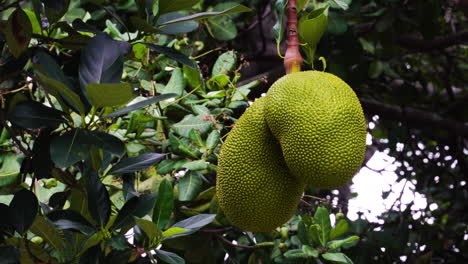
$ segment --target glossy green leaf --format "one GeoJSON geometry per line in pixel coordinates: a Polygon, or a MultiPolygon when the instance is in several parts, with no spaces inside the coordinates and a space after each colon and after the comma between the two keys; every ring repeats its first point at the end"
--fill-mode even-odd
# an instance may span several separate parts
{"type": "Polygon", "coordinates": [[[50,153],[53,161],[56,165],[62,168],[68,167],[79,161],[87,158],[90,153],[90,145],[92,145],[119,156],[123,155],[125,151],[125,146],[121,140],[116,137],[106,133],[97,131],[91,131],[80,129],[74,129],[54,138],[51,143],[50,153]]]}
{"type": "Polygon", "coordinates": [[[337,223],[335,227],[331,229],[330,234],[330,239],[334,239],[345,234],[348,230],[349,226],[347,221],[344,219],[340,219],[337,223]]]}
{"type": "Polygon", "coordinates": [[[132,86],[128,83],[120,83],[116,84],[100,83],[89,83],[86,87],[86,95],[92,105],[96,107],[109,107],[122,105],[127,103],[132,100],[134,96],[132,86]]]}
{"type": "Polygon", "coordinates": [[[204,146],[204,143],[202,138],[200,134],[197,130],[193,129],[189,131],[189,138],[191,141],[192,142],[198,146],[204,146]]]}
{"type": "Polygon", "coordinates": [[[307,257],[312,257],[317,258],[319,254],[318,250],[308,245],[303,245],[302,248],[302,250],[307,257]]]}
{"type": "MultiPolygon", "coordinates": [[[[143,219],[135,218],[135,221],[138,226],[141,230],[145,232],[146,236],[148,237],[150,241],[154,241],[157,242],[162,240],[162,234],[160,230],[156,224],[150,221],[143,219]]],[[[155,243],[155,245],[147,245],[150,246],[156,246],[160,243],[155,243]]]]}
{"type": "Polygon", "coordinates": [[[191,8],[191,7],[196,4],[201,0],[159,0],[159,14],[163,14],[171,12],[183,10],[191,8]]]}
{"type": "Polygon", "coordinates": [[[335,12],[331,12],[330,10],[329,14],[329,18],[328,16],[329,22],[327,31],[334,34],[341,34],[347,31],[348,29],[348,27],[346,19],[341,15],[335,12]]]}
{"type": "Polygon", "coordinates": [[[212,76],[216,76],[222,74],[229,75],[236,69],[237,65],[237,56],[235,52],[233,51],[229,51],[220,55],[215,62],[215,63],[212,70],[212,76]]]}
{"type": "Polygon", "coordinates": [[[353,243],[357,243],[355,242],[360,239],[359,238],[358,236],[352,236],[347,238],[339,240],[335,240],[329,241],[328,245],[327,246],[331,249],[337,249],[345,245],[353,243]]]}
{"type": "Polygon", "coordinates": [[[171,238],[181,237],[182,236],[186,236],[194,233],[203,227],[209,224],[215,220],[216,214],[199,214],[183,220],[175,224],[170,228],[172,228],[176,227],[190,230],[185,232],[172,235],[171,238]]]}
{"type": "Polygon", "coordinates": [[[315,53],[316,48],[322,36],[327,29],[328,23],[328,8],[323,8],[314,10],[307,14],[302,16],[299,21],[298,28],[298,33],[301,44],[305,44],[305,46],[302,46],[306,53],[308,57],[309,61],[313,61],[315,53]]]}
{"type": "Polygon", "coordinates": [[[12,263],[10,264],[16,263],[20,263],[20,259],[21,255],[19,248],[16,246],[0,246],[0,259],[5,263],[12,263]]]}
{"type": "Polygon", "coordinates": [[[116,117],[124,115],[139,109],[141,109],[147,106],[167,99],[172,98],[177,96],[177,94],[162,94],[164,95],[159,95],[139,102],[137,103],[132,104],[113,112],[112,113],[101,118],[102,119],[116,117]]]}
{"type": "Polygon", "coordinates": [[[162,250],[156,249],[156,255],[159,259],[168,264],[184,264],[186,263],[185,260],[176,254],[171,252],[169,252],[162,250]]]}
{"type": "Polygon", "coordinates": [[[158,190],[156,202],[153,212],[153,216],[152,218],[154,223],[161,229],[165,227],[169,221],[174,205],[173,188],[171,183],[165,178],[160,184],[158,190]]]}
{"type": "Polygon", "coordinates": [[[2,156],[0,156],[0,187],[7,186],[11,184],[16,182],[16,181],[20,175],[19,173],[20,173],[21,164],[19,161],[18,156],[13,153],[2,153],[2,156]]]}
{"type": "Polygon", "coordinates": [[[189,136],[190,131],[193,129],[197,130],[202,135],[208,132],[212,126],[212,123],[210,116],[199,115],[193,116],[195,115],[186,115],[180,122],[176,123],[172,126],[173,130],[178,134],[184,137],[188,138],[189,136]]]}
{"type": "Polygon", "coordinates": [[[133,215],[136,210],[137,210],[140,198],[136,196],[135,196],[128,200],[123,206],[118,213],[116,218],[111,228],[109,229],[115,230],[119,229],[132,222],[133,222],[133,215]]]}
{"type": "Polygon", "coordinates": [[[192,161],[184,164],[183,167],[184,168],[185,168],[192,171],[203,170],[207,168],[208,166],[207,162],[204,160],[195,160],[197,161],[192,161]]]}
{"type": "Polygon", "coordinates": [[[79,80],[82,91],[86,94],[86,88],[88,84],[97,83],[116,84],[120,83],[122,75],[124,62],[123,57],[131,51],[131,45],[126,42],[113,40],[107,34],[98,34],[90,40],[81,55],[79,70],[79,80]]]}
{"type": "Polygon", "coordinates": [[[161,175],[164,175],[173,171],[173,167],[175,162],[174,160],[162,160],[158,165],[157,169],[157,173],[161,175]]]}
{"type": "Polygon", "coordinates": [[[284,254],[285,257],[289,259],[294,259],[307,258],[308,256],[304,253],[302,249],[293,249],[286,251],[284,254]]]}
{"type": "Polygon", "coordinates": [[[123,159],[113,166],[111,170],[107,174],[113,174],[130,173],[142,170],[152,166],[163,158],[166,154],[150,153],[145,153],[143,154],[123,159]]]}
{"type": "Polygon", "coordinates": [[[373,79],[377,79],[383,72],[384,68],[384,65],[382,61],[376,60],[369,65],[368,74],[369,78],[373,79]]]}
{"type": "Polygon", "coordinates": [[[164,239],[169,238],[178,234],[188,231],[188,229],[186,229],[178,227],[172,227],[163,232],[164,239]]]}
{"type": "Polygon", "coordinates": [[[55,210],[47,214],[47,218],[56,226],[61,229],[69,229],[77,231],[89,236],[93,235],[96,231],[96,229],[82,216],[78,213],[74,211],[70,210],[55,210]]]}
{"type": "Polygon", "coordinates": [[[107,189],[101,181],[98,175],[95,171],[89,170],[84,174],[86,183],[86,187],[88,199],[88,209],[91,215],[98,225],[102,227],[106,226],[111,214],[111,203],[107,189]]]}
{"type": "Polygon", "coordinates": [[[17,103],[10,114],[9,112],[8,118],[11,122],[16,125],[23,128],[29,128],[33,129],[49,127],[50,128],[56,128],[62,123],[66,121],[63,117],[64,113],[55,109],[46,106],[42,104],[31,100],[30,100],[17,103]]]}
{"type": "Polygon", "coordinates": [[[324,259],[333,262],[331,263],[344,264],[353,264],[352,260],[348,258],[345,254],[341,253],[326,253],[321,255],[324,259]]]}
{"type": "Polygon", "coordinates": [[[5,35],[7,44],[10,51],[15,57],[18,57],[27,50],[32,36],[32,25],[27,14],[20,8],[17,8],[9,17],[4,30],[5,35]]]}
{"type": "Polygon", "coordinates": [[[218,130],[213,130],[208,136],[206,142],[206,147],[209,148],[214,148],[218,145],[220,136],[220,134],[218,130]]]}
{"type": "Polygon", "coordinates": [[[225,41],[234,39],[237,35],[238,31],[236,26],[234,22],[230,17],[226,16],[223,16],[219,17],[215,17],[208,19],[209,27],[209,31],[213,36],[215,38],[222,41],[225,41]]]}
{"type": "Polygon", "coordinates": [[[184,14],[177,12],[171,12],[173,13],[168,13],[160,16],[158,19],[156,23],[158,25],[158,29],[162,31],[164,33],[169,35],[173,35],[192,32],[193,31],[197,29],[199,25],[199,23],[195,21],[186,20],[178,23],[166,23],[174,20],[178,20],[184,17],[184,14]]]}
{"type": "Polygon", "coordinates": [[[36,195],[27,189],[23,189],[17,192],[16,192],[9,206],[11,215],[10,216],[13,220],[13,224],[15,228],[18,233],[22,234],[27,231],[32,224],[38,212],[38,201],[36,195]]]}
{"type": "Polygon", "coordinates": [[[157,196],[157,194],[153,193],[149,193],[147,194],[143,194],[139,196],[139,198],[137,206],[133,214],[134,216],[142,218],[143,217],[147,215],[154,207],[156,202],[157,196]]]}
{"type": "Polygon", "coordinates": [[[178,185],[179,187],[179,198],[178,196],[179,201],[190,201],[196,198],[199,193],[201,190],[203,183],[199,172],[195,171],[190,171],[184,175],[180,180],[178,185]]]}
{"type": "Polygon", "coordinates": [[[41,84],[44,85],[51,94],[57,97],[63,98],[75,111],[81,114],[85,114],[85,107],[80,98],[80,96],[73,91],[67,86],[63,83],[59,81],[48,77],[40,73],[36,72],[36,74],[39,78],[41,84]]]}
{"type": "Polygon", "coordinates": [[[315,223],[319,225],[320,227],[319,238],[321,246],[325,246],[329,239],[330,231],[332,229],[328,210],[327,209],[323,207],[318,207],[314,215],[314,217],[315,223]]]}
{"type": "Polygon", "coordinates": [[[188,57],[182,53],[176,50],[164,46],[156,45],[148,43],[144,43],[149,49],[157,53],[163,54],[170,58],[187,66],[191,68],[196,68],[196,63],[188,57]]]}
{"type": "MultiPolygon", "coordinates": [[[[168,93],[174,94],[178,94],[176,95],[181,96],[183,94],[185,87],[185,81],[183,77],[182,70],[179,68],[175,68],[172,73],[171,77],[164,89],[162,93],[165,94],[170,94],[168,93]]],[[[167,105],[167,104],[168,103],[164,104],[167,105]]]]}
{"type": "Polygon", "coordinates": [[[191,15],[171,20],[167,21],[160,25],[167,25],[177,23],[181,23],[181,22],[198,20],[212,18],[226,15],[231,14],[233,14],[245,12],[250,12],[253,10],[243,5],[236,5],[236,6],[220,11],[215,11],[198,13],[191,15]]]}
{"type": "Polygon", "coordinates": [[[277,20],[274,26],[273,27],[273,31],[277,45],[278,50],[279,52],[279,46],[283,38],[285,27],[284,28],[285,10],[288,1],[286,0],[276,0],[274,4],[274,10],[277,16],[277,20]]]}
{"type": "Polygon", "coordinates": [[[225,74],[219,74],[210,78],[206,83],[206,85],[209,90],[216,91],[220,90],[224,91],[225,87],[228,85],[229,81],[230,81],[228,76],[225,74]]]}
{"type": "Polygon", "coordinates": [[[56,250],[59,252],[63,250],[64,248],[69,246],[66,242],[62,233],[60,232],[54,227],[42,216],[37,215],[30,229],[34,234],[41,237],[56,250]]]}
{"type": "MultiPolygon", "coordinates": [[[[333,0],[333,3],[340,8],[344,10],[347,10],[349,8],[349,4],[353,1],[351,0],[333,0]]],[[[333,8],[333,5],[332,6],[333,8]]]]}

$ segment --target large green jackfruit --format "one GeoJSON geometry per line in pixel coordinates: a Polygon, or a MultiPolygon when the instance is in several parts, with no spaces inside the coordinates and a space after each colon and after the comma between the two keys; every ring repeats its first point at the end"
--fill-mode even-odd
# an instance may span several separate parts
{"type": "Polygon", "coordinates": [[[229,220],[242,229],[247,231],[262,232],[270,231],[286,222],[294,214],[305,186],[290,175],[281,153],[281,148],[267,127],[264,112],[265,98],[260,98],[252,104],[240,118],[229,134],[221,149],[219,160],[216,189],[220,206],[229,220]]]}
{"type": "Polygon", "coordinates": [[[355,93],[346,83],[336,76],[328,73],[315,71],[306,71],[288,74],[275,82],[267,93],[266,107],[265,114],[268,125],[273,134],[280,143],[285,161],[294,176],[313,187],[334,189],[348,182],[360,167],[363,160],[366,146],[366,126],[364,114],[359,101],[355,93]]]}

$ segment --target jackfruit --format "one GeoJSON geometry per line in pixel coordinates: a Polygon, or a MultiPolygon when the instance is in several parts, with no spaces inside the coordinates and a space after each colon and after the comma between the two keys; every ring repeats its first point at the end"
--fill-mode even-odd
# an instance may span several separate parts
{"type": "Polygon", "coordinates": [[[353,90],[342,80],[336,76],[328,73],[316,71],[294,72],[281,78],[272,85],[266,95],[265,112],[267,123],[272,133],[279,142],[287,166],[295,177],[313,187],[334,189],[348,182],[360,167],[363,160],[366,146],[366,121],[359,101],[353,90]]]}
{"type": "Polygon", "coordinates": [[[240,118],[229,134],[221,148],[219,159],[216,188],[219,204],[229,220],[243,230],[255,232],[265,232],[270,231],[286,222],[295,212],[305,185],[291,176],[282,156],[281,149],[278,143],[270,132],[266,123],[264,111],[265,98],[260,98],[252,104],[240,118]]]}

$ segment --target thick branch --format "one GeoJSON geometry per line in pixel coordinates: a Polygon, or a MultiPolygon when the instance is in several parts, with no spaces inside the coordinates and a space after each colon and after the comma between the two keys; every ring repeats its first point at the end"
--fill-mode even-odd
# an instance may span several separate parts
{"type": "Polygon", "coordinates": [[[298,72],[301,70],[301,66],[303,59],[299,51],[298,29],[297,26],[298,21],[297,20],[297,15],[296,0],[289,0],[286,10],[287,16],[287,40],[288,46],[285,54],[284,63],[286,73],[298,72]]]}
{"type": "Polygon", "coordinates": [[[422,51],[428,51],[438,49],[443,49],[455,45],[464,44],[468,43],[468,30],[464,30],[457,33],[448,35],[442,37],[438,37],[432,40],[425,40],[420,38],[405,36],[407,37],[399,37],[398,43],[405,48],[413,50],[422,51]]]}
{"type": "Polygon", "coordinates": [[[468,136],[468,125],[458,121],[445,118],[437,114],[417,109],[406,107],[403,108],[398,106],[386,104],[370,99],[360,99],[362,106],[367,115],[376,114],[385,119],[399,121],[399,120],[407,122],[409,125],[417,127],[439,127],[464,136],[468,136]]]}

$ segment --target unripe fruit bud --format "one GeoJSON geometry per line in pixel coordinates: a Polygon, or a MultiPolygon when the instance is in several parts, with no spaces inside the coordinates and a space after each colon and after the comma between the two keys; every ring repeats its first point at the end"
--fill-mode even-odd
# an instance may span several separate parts
{"type": "Polygon", "coordinates": [[[38,245],[42,244],[44,242],[43,238],[39,236],[34,236],[36,237],[31,238],[31,242],[38,245]]]}

